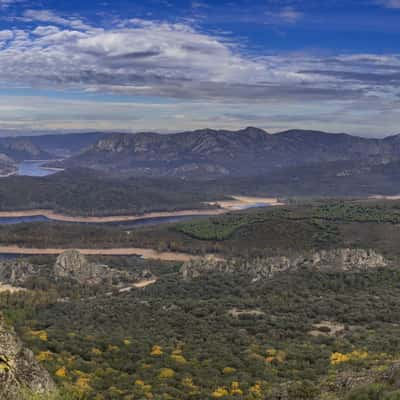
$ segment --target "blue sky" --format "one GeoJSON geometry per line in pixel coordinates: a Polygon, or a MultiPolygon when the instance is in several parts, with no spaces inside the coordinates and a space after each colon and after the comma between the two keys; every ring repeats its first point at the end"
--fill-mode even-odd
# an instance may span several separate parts
{"type": "Polygon", "coordinates": [[[0,0],[0,135],[54,131],[86,131],[90,130],[131,131],[153,130],[166,132],[207,127],[235,129],[250,125],[260,127],[272,132],[294,128],[320,129],[337,132],[348,132],[366,136],[382,136],[400,132],[400,0],[302,0],[176,1],[170,0],[124,1],[0,0]]]}

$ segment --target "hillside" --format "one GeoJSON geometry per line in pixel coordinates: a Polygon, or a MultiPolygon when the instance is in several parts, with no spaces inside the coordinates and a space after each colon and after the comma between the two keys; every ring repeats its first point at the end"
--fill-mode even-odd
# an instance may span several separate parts
{"type": "Polygon", "coordinates": [[[0,177],[3,176],[7,176],[13,174],[16,170],[16,168],[15,161],[9,157],[5,154],[0,153],[0,177]]]}
{"type": "Polygon", "coordinates": [[[239,131],[218,131],[209,129],[165,135],[154,133],[122,134],[111,134],[102,139],[81,154],[71,158],[63,164],[68,167],[84,167],[97,169],[120,175],[125,174],[140,176],[172,176],[184,178],[207,178],[253,176],[267,175],[276,169],[294,166],[342,161],[361,161],[372,165],[388,163],[399,159],[400,153],[400,141],[398,135],[384,139],[369,139],[343,134],[333,134],[315,131],[292,130],[271,135],[260,129],[250,127],[239,131]]]}
{"type": "Polygon", "coordinates": [[[0,138],[0,153],[4,153],[9,157],[17,161],[30,160],[49,159],[53,157],[47,152],[43,150],[38,146],[34,144],[32,140],[27,138],[0,138]]]}
{"type": "Polygon", "coordinates": [[[107,134],[103,132],[90,132],[88,133],[80,133],[58,134],[51,134],[28,137],[24,138],[29,139],[32,143],[41,148],[45,151],[57,157],[65,157],[77,154],[85,150],[103,138],[107,134]]]}
{"type": "Polygon", "coordinates": [[[86,133],[48,134],[30,136],[6,137],[0,138],[0,149],[6,150],[8,153],[16,155],[18,159],[36,158],[47,159],[63,157],[67,157],[78,154],[96,143],[109,134],[102,132],[90,132],[86,133]]]}
{"type": "MultiPolygon", "coordinates": [[[[18,243],[25,246],[143,246],[174,250],[182,249],[197,254],[216,252],[219,258],[208,257],[181,263],[145,260],[137,257],[83,256],[75,251],[68,251],[58,257],[38,256],[27,259],[0,260],[0,281],[16,290],[12,293],[0,292],[0,308],[34,356],[50,374],[61,391],[67,392],[65,399],[94,400],[99,398],[121,400],[145,399],[212,400],[219,398],[243,400],[378,400],[397,399],[399,395],[399,337],[400,275],[399,268],[399,201],[319,201],[288,205],[283,207],[248,210],[212,218],[169,225],[127,230],[123,227],[52,223],[0,226],[0,243],[18,243]],[[134,285],[144,280],[148,286],[134,285]]],[[[2,353],[0,323],[0,358],[2,353]]]]}

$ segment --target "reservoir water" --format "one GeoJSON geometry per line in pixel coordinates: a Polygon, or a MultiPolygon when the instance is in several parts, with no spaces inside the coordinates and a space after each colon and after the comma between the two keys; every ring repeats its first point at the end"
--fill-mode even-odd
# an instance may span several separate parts
{"type": "MultiPolygon", "coordinates": [[[[106,223],[92,222],[64,222],[62,223],[75,224],[93,224],[113,226],[119,226],[125,228],[132,228],[142,226],[156,225],[158,224],[178,222],[182,221],[189,220],[196,218],[204,217],[204,215],[200,216],[192,215],[185,216],[178,216],[164,217],[146,218],[140,219],[133,221],[111,222],[106,223]]],[[[58,222],[44,216],[24,216],[22,217],[0,217],[0,225],[12,225],[24,223],[47,222],[58,222]]]]}
{"type": "Polygon", "coordinates": [[[31,160],[21,162],[18,166],[18,170],[17,175],[22,176],[42,177],[54,174],[58,172],[58,170],[49,169],[42,167],[51,160],[43,160],[39,161],[31,160]]]}

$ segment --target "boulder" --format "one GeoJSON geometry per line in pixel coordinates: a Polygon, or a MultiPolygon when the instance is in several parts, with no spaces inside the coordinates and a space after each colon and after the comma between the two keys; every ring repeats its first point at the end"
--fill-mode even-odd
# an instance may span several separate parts
{"type": "Polygon", "coordinates": [[[30,350],[25,348],[13,329],[14,328],[8,326],[0,313],[0,398],[3,400],[21,400],[23,395],[23,391],[27,390],[35,394],[47,394],[56,390],[56,387],[48,372],[36,361],[34,355],[30,350]]]}
{"type": "Polygon", "coordinates": [[[53,270],[55,278],[70,279],[76,281],[81,284],[95,285],[104,283],[110,285],[112,284],[112,272],[108,266],[91,263],[89,262],[86,257],[76,250],[68,250],[59,255],[54,266],[53,270]]]}

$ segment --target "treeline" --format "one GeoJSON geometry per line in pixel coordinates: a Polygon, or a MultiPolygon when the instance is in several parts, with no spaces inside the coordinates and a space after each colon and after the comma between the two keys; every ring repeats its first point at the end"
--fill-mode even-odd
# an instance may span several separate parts
{"type": "Polygon", "coordinates": [[[182,209],[205,208],[204,202],[216,199],[217,193],[201,190],[181,180],[175,179],[126,179],[122,180],[99,176],[92,171],[80,170],[73,170],[41,178],[14,176],[2,180],[0,187],[0,210],[50,209],[69,214],[95,216],[124,214],[129,213],[138,214],[153,211],[165,210],[170,211],[182,209]]]}

